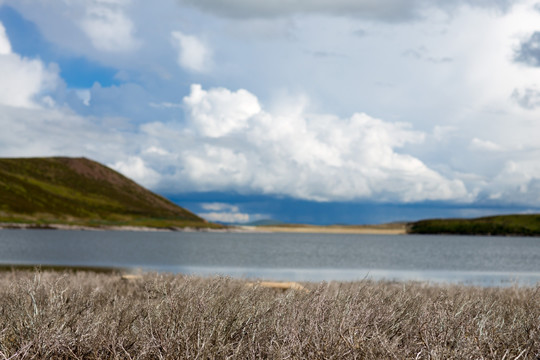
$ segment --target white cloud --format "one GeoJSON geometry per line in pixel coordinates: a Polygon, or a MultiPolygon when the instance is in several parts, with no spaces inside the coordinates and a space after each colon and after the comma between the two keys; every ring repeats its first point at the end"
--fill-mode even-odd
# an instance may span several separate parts
{"type": "Polygon", "coordinates": [[[195,72],[207,72],[211,67],[212,59],[212,53],[207,45],[194,35],[186,35],[179,31],[172,31],[171,36],[173,41],[173,45],[178,49],[178,57],[177,59],[178,65],[187,70],[195,72]]]}
{"type": "MultiPolygon", "coordinates": [[[[187,128],[175,123],[158,123],[144,124],[130,132],[123,132],[110,127],[108,121],[78,116],[67,109],[26,108],[0,105],[0,125],[5,131],[0,132],[1,156],[49,156],[53,155],[86,156],[105,163],[145,186],[170,192],[233,190],[240,193],[261,193],[322,201],[363,199],[410,202],[428,200],[468,201],[478,194],[482,198],[500,202],[534,203],[540,196],[540,171],[537,165],[538,151],[534,149],[523,150],[491,179],[457,173],[455,178],[445,177],[415,157],[403,151],[408,144],[422,145],[424,134],[403,123],[392,123],[373,118],[365,114],[355,114],[349,118],[305,113],[301,105],[293,112],[265,111],[259,103],[260,111],[236,119],[242,126],[227,125],[227,132],[211,133],[197,122],[213,113],[219,114],[223,104],[225,113],[236,114],[224,99],[228,99],[242,107],[243,99],[249,104],[256,97],[248,92],[208,89],[193,106],[208,101],[207,111],[191,115],[189,103],[183,103],[188,115],[193,117],[187,128]],[[463,181],[471,190],[467,193],[463,181]]],[[[210,203],[204,206],[202,216],[210,220],[229,222],[246,222],[258,219],[257,214],[245,214],[237,205],[210,203]]],[[[485,140],[476,139],[475,144],[484,145],[485,140]]]]}
{"type": "Polygon", "coordinates": [[[29,59],[12,52],[9,40],[0,22],[0,80],[0,128],[4,129],[0,133],[0,156],[16,157],[64,155],[79,156],[83,155],[100,158],[91,146],[103,142],[98,150],[116,152],[105,142],[115,140],[115,136],[89,121],[73,113],[69,108],[58,108],[54,99],[45,93],[55,89],[60,81],[58,74],[59,70],[56,65],[45,66],[40,59],[29,59]]]}
{"type": "Polygon", "coordinates": [[[50,90],[56,86],[58,79],[57,70],[53,68],[46,68],[44,64],[38,59],[30,59],[24,58],[12,52],[9,40],[3,26],[0,22],[0,104],[5,105],[19,107],[32,107],[37,106],[35,97],[46,90],[50,90]]]}
{"type": "Polygon", "coordinates": [[[484,140],[477,138],[473,138],[471,142],[471,148],[480,150],[489,151],[501,151],[503,150],[500,145],[498,145],[490,141],[484,140]]]}
{"type": "Polygon", "coordinates": [[[466,199],[465,186],[458,180],[446,179],[416,158],[395,151],[406,144],[423,142],[424,134],[410,129],[410,125],[403,123],[390,123],[362,114],[355,114],[350,118],[342,119],[332,116],[305,114],[301,105],[296,112],[283,112],[270,113],[263,110],[255,96],[245,90],[231,91],[221,88],[204,91],[197,85],[193,85],[191,95],[183,99],[191,127],[190,134],[198,137],[197,146],[180,150],[183,161],[183,176],[199,189],[232,189],[257,193],[278,194],[313,200],[347,200],[374,197],[380,200],[418,201],[429,200],[466,199]]]}
{"type": "Polygon", "coordinates": [[[540,165],[537,160],[540,153],[538,150],[529,154],[530,159],[525,158],[517,160],[511,160],[506,162],[504,167],[500,173],[485,186],[485,192],[498,201],[514,204],[527,204],[533,206],[537,206],[540,199],[540,165]]]}
{"type": "Polygon", "coordinates": [[[9,54],[7,55],[0,55],[0,90],[0,104],[12,106],[27,107],[35,106],[34,97],[43,91],[54,87],[57,80],[57,73],[46,68],[41,61],[22,58],[16,54],[9,54]]]}
{"type": "Polygon", "coordinates": [[[85,106],[90,106],[91,96],[91,91],[88,89],[83,89],[79,90],[76,90],[75,92],[76,96],[80,99],[85,106]]]}
{"type": "Polygon", "coordinates": [[[119,161],[115,163],[110,165],[110,167],[125,175],[126,176],[144,186],[149,187],[155,186],[159,180],[160,176],[157,172],[152,169],[145,164],[144,160],[139,157],[135,156],[130,156],[124,161],[119,161]]]}
{"type": "Polygon", "coordinates": [[[200,85],[196,84],[191,86],[191,91],[190,95],[184,98],[184,103],[189,114],[189,118],[198,132],[207,137],[220,137],[232,132],[246,129],[251,116],[260,113],[261,109],[257,98],[253,95],[245,90],[240,90],[233,92],[224,88],[218,88],[208,92],[202,89],[200,85]]]}
{"type": "Polygon", "coordinates": [[[236,206],[224,203],[204,203],[200,205],[204,210],[211,211],[222,211],[235,212],[235,213],[239,212],[239,210],[238,206],[236,206]]]}
{"type": "Polygon", "coordinates": [[[0,23],[0,55],[6,55],[11,53],[11,45],[5,30],[5,28],[1,22],[0,23]]]}
{"type": "Polygon", "coordinates": [[[159,147],[154,146],[150,146],[150,147],[144,150],[143,152],[146,154],[156,154],[162,156],[170,155],[170,153],[163,149],[159,147]]]}
{"type": "Polygon", "coordinates": [[[217,222],[232,223],[246,223],[250,221],[250,215],[245,213],[236,213],[214,212],[209,212],[205,213],[198,213],[197,215],[209,221],[217,222]]]}
{"type": "Polygon", "coordinates": [[[130,2],[126,1],[113,1],[93,0],[88,6],[86,10],[86,15],[80,24],[82,29],[90,39],[95,48],[102,51],[113,52],[120,52],[136,50],[140,47],[140,41],[134,37],[135,28],[133,23],[125,13],[123,8],[130,2]]]}
{"type": "Polygon", "coordinates": [[[250,214],[241,212],[238,206],[224,203],[204,203],[200,206],[208,212],[197,213],[198,215],[209,221],[215,221],[227,223],[247,223],[251,221],[259,220],[266,217],[261,214],[250,214]]]}

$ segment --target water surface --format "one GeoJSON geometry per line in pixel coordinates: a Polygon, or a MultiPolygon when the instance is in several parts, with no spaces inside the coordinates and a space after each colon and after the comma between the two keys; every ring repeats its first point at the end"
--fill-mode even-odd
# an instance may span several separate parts
{"type": "Polygon", "coordinates": [[[0,264],[19,265],[41,265],[127,268],[208,275],[220,274],[248,278],[261,278],[279,280],[311,281],[354,280],[366,278],[381,279],[443,281],[496,286],[515,283],[531,285],[540,281],[540,237],[433,236],[423,235],[367,235],[333,234],[235,233],[182,232],[78,231],[46,230],[0,230],[0,264]]]}

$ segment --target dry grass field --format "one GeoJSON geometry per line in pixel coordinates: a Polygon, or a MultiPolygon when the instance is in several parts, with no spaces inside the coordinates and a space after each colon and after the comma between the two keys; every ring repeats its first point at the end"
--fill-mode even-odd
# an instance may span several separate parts
{"type": "Polygon", "coordinates": [[[0,273],[0,359],[540,359],[540,288],[481,288],[451,285],[443,286],[415,283],[391,283],[364,281],[348,283],[303,284],[307,290],[278,290],[228,278],[200,278],[191,276],[152,274],[122,279],[120,274],[81,272],[58,272],[9,271],[0,273]]]}

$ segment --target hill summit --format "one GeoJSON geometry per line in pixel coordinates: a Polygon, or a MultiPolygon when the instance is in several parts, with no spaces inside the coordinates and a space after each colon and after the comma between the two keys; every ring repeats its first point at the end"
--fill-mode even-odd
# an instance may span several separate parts
{"type": "Polygon", "coordinates": [[[39,225],[58,224],[89,226],[144,226],[161,228],[166,227],[213,227],[214,225],[158,195],[142,187],[121,174],[97,162],[84,158],[52,157],[50,158],[8,158],[0,159],[0,222],[9,223],[31,223],[39,225]]]}

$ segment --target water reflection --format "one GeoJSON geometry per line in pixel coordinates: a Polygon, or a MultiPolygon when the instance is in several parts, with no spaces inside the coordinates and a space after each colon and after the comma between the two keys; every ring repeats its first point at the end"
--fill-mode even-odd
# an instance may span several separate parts
{"type": "Polygon", "coordinates": [[[305,281],[309,282],[354,281],[368,279],[372,280],[399,281],[420,281],[434,283],[444,283],[483,286],[534,286],[540,283],[540,272],[525,272],[469,271],[452,271],[432,270],[428,271],[414,270],[349,269],[299,269],[245,268],[221,267],[200,267],[179,266],[175,267],[163,267],[145,268],[146,271],[154,271],[209,276],[216,275],[247,279],[257,279],[283,281],[305,281]]]}

